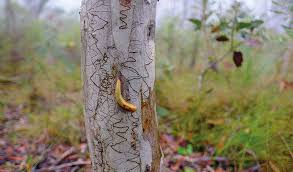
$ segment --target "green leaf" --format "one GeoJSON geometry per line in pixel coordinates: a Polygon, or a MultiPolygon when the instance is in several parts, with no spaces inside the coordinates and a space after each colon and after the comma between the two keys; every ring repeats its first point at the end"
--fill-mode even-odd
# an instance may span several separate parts
{"type": "Polygon", "coordinates": [[[272,1],[273,4],[277,6],[284,6],[282,4],[276,1],[272,1]]]}
{"type": "Polygon", "coordinates": [[[229,23],[225,21],[221,21],[220,26],[222,30],[229,28],[229,23]]]}
{"type": "Polygon", "coordinates": [[[200,30],[202,25],[202,24],[201,20],[197,19],[189,19],[189,21],[195,25],[195,30],[200,30]]]}
{"type": "Polygon", "coordinates": [[[244,29],[250,29],[252,30],[258,27],[264,23],[264,21],[260,20],[253,20],[255,21],[247,22],[239,22],[236,27],[237,31],[244,29]]]}
{"type": "Polygon", "coordinates": [[[282,14],[282,15],[287,13],[282,11],[276,10],[271,10],[271,12],[278,14],[282,14]]]}
{"type": "Polygon", "coordinates": [[[184,170],[182,171],[187,172],[197,172],[195,170],[189,167],[184,167],[184,170]]]}
{"type": "Polygon", "coordinates": [[[157,104],[157,108],[156,109],[159,117],[166,117],[170,112],[165,108],[158,105],[157,104]]]}
{"type": "Polygon", "coordinates": [[[258,28],[260,26],[265,22],[262,20],[255,20],[253,21],[252,22],[252,29],[258,28]]]}
{"type": "Polygon", "coordinates": [[[293,38],[293,28],[291,28],[287,26],[283,26],[284,30],[285,30],[289,37],[293,38]]]}
{"type": "Polygon", "coordinates": [[[251,28],[252,24],[251,22],[239,22],[236,27],[236,28],[238,31],[243,29],[247,29],[246,28],[248,29],[251,28]]]}
{"type": "Polygon", "coordinates": [[[292,12],[293,12],[293,5],[289,6],[289,11],[292,12]]]}
{"type": "Polygon", "coordinates": [[[190,144],[188,144],[186,150],[186,154],[189,155],[193,153],[193,146],[190,144]]]}
{"type": "Polygon", "coordinates": [[[183,147],[179,147],[177,151],[178,153],[178,154],[182,155],[186,155],[186,149],[183,147]]]}
{"type": "Polygon", "coordinates": [[[177,154],[184,155],[189,155],[193,153],[193,146],[190,144],[188,144],[186,148],[184,147],[179,147],[177,151],[179,153],[177,154]]]}

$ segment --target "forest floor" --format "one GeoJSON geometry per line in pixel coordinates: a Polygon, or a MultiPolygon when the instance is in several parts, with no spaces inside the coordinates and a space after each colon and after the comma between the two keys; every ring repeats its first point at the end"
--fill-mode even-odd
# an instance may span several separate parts
{"type": "MultiPolygon", "coordinates": [[[[18,134],[14,135],[12,131],[20,130],[21,126],[26,125],[27,117],[20,114],[19,107],[10,107],[11,109],[5,111],[5,118],[0,128],[0,172],[16,172],[25,171],[38,172],[55,171],[60,172],[91,171],[90,160],[86,142],[82,141],[78,144],[74,145],[68,144],[47,144],[50,139],[46,131],[35,140],[29,139],[18,134]]],[[[160,141],[164,156],[164,167],[165,171],[174,172],[180,171],[187,172],[220,172],[237,171],[234,162],[225,157],[218,157],[214,156],[215,148],[209,147],[202,152],[194,152],[188,149],[190,143],[182,138],[173,136],[164,132],[161,136],[160,141]],[[181,148],[187,147],[186,151],[181,148]]],[[[245,170],[240,170],[243,172],[256,172],[261,168],[257,161],[251,167],[245,170]]],[[[253,152],[249,152],[253,155],[253,152]]]]}

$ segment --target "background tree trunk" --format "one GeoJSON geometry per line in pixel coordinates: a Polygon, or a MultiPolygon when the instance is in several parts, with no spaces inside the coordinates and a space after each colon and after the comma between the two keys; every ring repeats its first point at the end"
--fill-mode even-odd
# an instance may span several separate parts
{"type": "Polygon", "coordinates": [[[282,58],[282,62],[280,76],[281,79],[285,79],[288,73],[289,68],[290,64],[291,57],[293,56],[293,42],[289,42],[288,44],[288,48],[286,52],[285,53],[282,58]]]}
{"type": "Polygon", "coordinates": [[[161,161],[161,152],[158,139],[158,131],[155,107],[154,89],[155,71],[155,45],[154,41],[155,31],[156,0],[83,0],[81,8],[81,21],[82,43],[83,52],[82,57],[82,67],[84,86],[84,90],[85,118],[88,142],[94,171],[117,171],[121,172],[132,171],[150,171],[155,172],[160,171],[161,161]],[[122,82],[122,96],[137,107],[137,111],[133,113],[126,111],[119,107],[114,97],[115,87],[118,78],[122,82]]]}
{"type": "Polygon", "coordinates": [[[10,37],[15,37],[16,31],[16,25],[15,27],[16,23],[15,14],[13,9],[13,5],[11,1],[12,0],[5,0],[5,17],[6,31],[10,37]]]}
{"type": "Polygon", "coordinates": [[[34,18],[39,18],[43,11],[46,5],[47,3],[48,5],[49,0],[25,0],[26,5],[27,3],[28,9],[29,9],[31,13],[34,18]]]}

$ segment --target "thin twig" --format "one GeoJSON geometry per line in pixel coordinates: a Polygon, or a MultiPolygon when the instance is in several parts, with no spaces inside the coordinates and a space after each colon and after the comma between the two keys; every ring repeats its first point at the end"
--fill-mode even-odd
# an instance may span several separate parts
{"type": "Polygon", "coordinates": [[[193,163],[198,163],[208,161],[220,161],[218,162],[228,161],[228,159],[224,157],[209,157],[207,156],[196,158],[187,157],[179,155],[177,155],[173,158],[178,159],[182,159],[188,162],[193,163]]]}
{"type": "Polygon", "coordinates": [[[18,81],[14,78],[7,78],[0,76],[0,84],[16,84],[17,82],[18,81]]]}
{"type": "Polygon", "coordinates": [[[292,159],[293,159],[293,153],[290,148],[290,147],[283,136],[279,133],[278,134],[282,141],[284,143],[288,150],[292,159]]]}
{"type": "Polygon", "coordinates": [[[81,167],[77,166],[73,168],[73,170],[72,168],[70,172],[75,172],[79,170],[80,168],[81,167]]]}
{"type": "Polygon", "coordinates": [[[258,171],[262,168],[261,167],[258,163],[257,165],[250,168],[244,171],[245,172],[258,171]]]}
{"type": "Polygon", "coordinates": [[[210,172],[215,172],[215,171],[212,167],[208,165],[206,168],[207,171],[210,172]]]}
{"type": "Polygon", "coordinates": [[[71,148],[64,152],[61,156],[54,164],[55,165],[57,165],[67,157],[74,153],[76,150],[74,147],[71,147],[71,148]]]}
{"type": "Polygon", "coordinates": [[[255,161],[257,164],[257,165],[261,165],[260,164],[258,160],[257,156],[255,152],[249,149],[245,149],[245,152],[253,157],[255,161]]]}
{"type": "Polygon", "coordinates": [[[51,151],[52,147],[51,143],[50,145],[48,145],[46,149],[42,152],[40,157],[37,163],[35,164],[34,165],[32,169],[32,172],[36,172],[39,165],[43,163],[47,158],[48,153],[51,151]]]}

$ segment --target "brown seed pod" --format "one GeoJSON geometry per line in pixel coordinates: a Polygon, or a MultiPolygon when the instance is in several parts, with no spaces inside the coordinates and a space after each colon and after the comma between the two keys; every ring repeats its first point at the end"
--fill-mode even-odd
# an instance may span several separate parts
{"type": "Polygon", "coordinates": [[[234,51],[233,55],[233,59],[234,63],[236,66],[237,67],[241,67],[243,62],[243,55],[241,51],[234,51]]]}
{"type": "Polygon", "coordinates": [[[229,41],[229,38],[225,35],[220,35],[216,37],[216,40],[219,42],[225,42],[229,41]]]}

